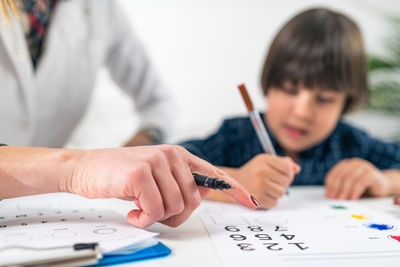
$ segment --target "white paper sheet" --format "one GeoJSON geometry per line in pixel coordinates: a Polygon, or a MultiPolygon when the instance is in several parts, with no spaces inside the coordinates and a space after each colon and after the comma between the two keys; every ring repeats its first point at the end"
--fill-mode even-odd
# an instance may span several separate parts
{"type": "Polygon", "coordinates": [[[0,201],[0,265],[9,262],[15,262],[22,253],[25,259],[31,255],[32,259],[36,258],[49,252],[52,256],[56,251],[43,252],[31,251],[22,247],[37,248],[51,248],[70,245],[77,243],[87,243],[98,242],[101,252],[105,254],[118,250],[136,249],[141,247],[141,243],[147,245],[157,233],[152,233],[129,224],[124,217],[107,208],[103,200],[90,200],[75,195],[63,194],[50,194],[10,199],[0,201]],[[5,249],[14,246],[20,249],[5,249]]]}
{"type": "Polygon", "coordinates": [[[366,209],[356,203],[348,201],[330,201],[325,199],[322,191],[310,191],[309,194],[293,194],[281,200],[278,206],[270,210],[254,211],[232,204],[213,202],[206,202],[201,205],[200,214],[202,220],[210,235],[215,247],[226,266],[355,266],[400,266],[400,221],[395,214],[391,216],[366,209]]]}

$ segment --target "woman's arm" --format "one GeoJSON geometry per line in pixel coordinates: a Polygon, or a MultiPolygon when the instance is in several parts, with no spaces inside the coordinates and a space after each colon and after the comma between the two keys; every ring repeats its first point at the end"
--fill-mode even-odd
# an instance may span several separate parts
{"type": "Polygon", "coordinates": [[[72,177],[74,168],[80,160],[86,153],[81,150],[57,149],[20,147],[0,147],[0,182],[1,186],[0,193],[0,198],[7,198],[53,192],[67,192],[66,181],[72,177]]]}
{"type": "Polygon", "coordinates": [[[138,208],[131,211],[126,218],[133,224],[140,227],[146,227],[158,221],[170,226],[177,226],[187,219],[200,202],[209,192],[208,188],[197,187],[191,172],[194,172],[221,179],[231,184],[235,188],[223,191],[230,195],[240,203],[249,208],[257,207],[248,192],[236,181],[212,165],[194,156],[180,146],[155,146],[85,150],[59,149],[16,147],[0,147],[0,198],[5,198],[44,193],[57,192],[67,192],[77,194],[89,198],[118,198],[134,201],[138,208]]]}
{"type": "MultiPolygon", "coordinates": [[[[150,58],[140,40],[135,34],[130,21],[116,1],[107,1],[108,6],[107,11],[109,20],[106,26],[108,44],[106,54],[105,63],[110,74],[115,83],[131,97],[134,103],[136,115],[139,120],[138,133],[144,133],[148,137],[155,138],[147,133],[148,129],[159,131],[161,137],[151,141],[163,142],[173,129],[177,112],[176,103],[170,89],[165,86],[156,72],[150,58]]],[[[144,145],[148,140],[137,134],[127,142],[127,146],[140,144],[144,145]]],[[[99,16],[98,20],[105,20],[99,16]]]]}

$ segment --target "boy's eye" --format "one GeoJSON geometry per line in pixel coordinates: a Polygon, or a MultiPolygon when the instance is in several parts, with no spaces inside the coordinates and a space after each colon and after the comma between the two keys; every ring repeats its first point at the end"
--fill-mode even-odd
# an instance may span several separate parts
{"type": "Polygon", "coordinates": [[[295,95],[298,93],[298,89],[296,87],[292,86],[282,86],[282,91],[288,94],[295,95]]]}
{"type": "Polygon", "coordinates": [[[317,101],[321,103],[329,103],[334,101],[335,100],[334,98],[329,96],[330,97],[326,96],[318,95],[317,97],[317,101]]]}

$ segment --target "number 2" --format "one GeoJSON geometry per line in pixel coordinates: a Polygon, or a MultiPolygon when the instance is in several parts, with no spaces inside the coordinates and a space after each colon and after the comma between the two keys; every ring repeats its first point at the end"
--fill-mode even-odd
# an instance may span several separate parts
{"type": "Polygon", "coordinates": [[[272,248],[279,245],[279,243],[264,243],[262,244],[267,245],[267,249],[275,251],[279,251],[283,249],[280,247],[276,248],[272,248]]]}

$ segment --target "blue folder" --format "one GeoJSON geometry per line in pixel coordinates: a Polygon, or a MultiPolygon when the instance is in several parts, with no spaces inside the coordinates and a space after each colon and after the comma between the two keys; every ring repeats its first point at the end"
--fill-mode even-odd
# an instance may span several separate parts
{"type": "Polygon", "coordinates": [[[131,254],[117,255],[104,255],[102,259],[100,260],[99,261],[97,265],[91,265],[94,266],[101,266],[112,265],[122,263],[131,262],[149,259],[167,256],[171,253],[170,249],[160,242],[159,241],[156,245],[140,250],[131,254]]]}

